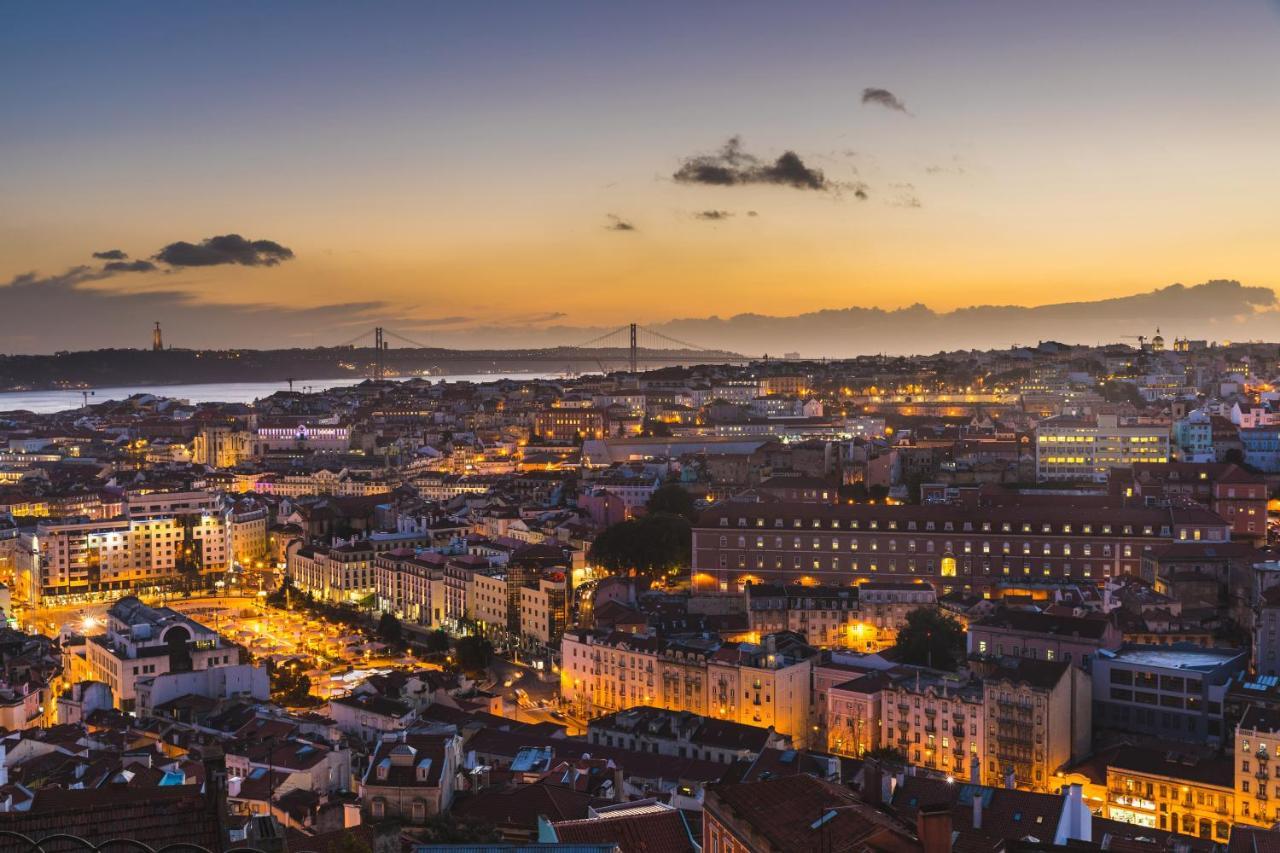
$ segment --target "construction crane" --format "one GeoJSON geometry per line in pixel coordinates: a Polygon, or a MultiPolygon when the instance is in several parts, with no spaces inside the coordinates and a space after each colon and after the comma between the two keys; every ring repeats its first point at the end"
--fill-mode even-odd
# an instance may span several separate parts
{"type": "Polygon", "coordinates": [[[1121,337],[1127,340],[1137,340],[1139,344],[1139,349],[1144,349],[1147,338],[1143,335],[1126,335],[1121,337]]]}

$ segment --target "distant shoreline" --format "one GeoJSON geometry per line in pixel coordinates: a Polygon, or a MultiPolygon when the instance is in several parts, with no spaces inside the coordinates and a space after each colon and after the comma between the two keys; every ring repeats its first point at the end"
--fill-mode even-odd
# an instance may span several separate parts
{"type": "MultiPolygon", "coordinates": [[[[327,376],[337,380],[362,379],[373,375],[378,352],[371,348],[322,348],[279,350],[105,350],[0,356],[0,392],[77,391],[126,386],[157,386],[247,382],[319,382],[301,377],[327,376]]],[[[402,348],[383,350],[382,360],[388,378],[406,380],[414,378],[437,379],[455,375],[498,374],[596,373],[623,370],[629,367],[629,351],[625,348],[590,350],[561,349],[489,351],[426,350],[402,348]]],[[[685,351],[640,350],[637,363],[645,369],[684,364],[742,363],[748,360],[734,353],[685,351]]]]}

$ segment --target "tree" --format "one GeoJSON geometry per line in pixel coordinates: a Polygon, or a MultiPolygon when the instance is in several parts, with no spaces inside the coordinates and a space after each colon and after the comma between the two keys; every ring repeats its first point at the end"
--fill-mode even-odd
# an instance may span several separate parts
{"type": "Polygon", "coordinates": [[[489,640],[477,635],[467,635],[458,640],[455,652],[457,662],[459,667],[466,672],[478,672],[487,668],[493,657],[493,647],[489,640]]]}
{"type": "Polygon", "coordinates": [[[667,513],[685,518],[692,522],[697,515],[694,496],[686,489],[677,483],[668,483],[661,486],[652,493],[646,505],[647,511],[652,514],[661,513],[667,513]]]}
{"type": "Polygon", "coordinates": [[[443,653],[448,651],[450,646],[450,636],[443,630],[438,629],[429,633],[424,640],[424,648],[429,653],[443,653]]]}
{"type": "Polygon", "coordinates": [[[687,568],[691,561],[691,524],[687,518],[667,513],[653,513],[637,519],[630,519],[606,528],[592,544],[588,554],[589,561],[594,565],[621,572],[633,571],[637,574],[651,577],[687,568]]]}
{"type": "Polygon", "coordinates": [[[295,706],[315,704],[317,700],[310,695],[311,680],[305,673],[303,664],[299,659],[293,658],[277,665],[270,658],[267,664],[272,699],[282,705],[295,706]]]}
{"type": "Polygon", "coordinates": [[[1129,403],[1140,409],[1147,404],[1138,391],[1135,383],[1112,380],[1107,380],[1099,385],[1099,393],[1107,402],[1118,403],[1129,403]]]}
{"type": "Polygon", "coordinates": [[[934,608],[919,608],[907,614],[905,625],[899,629],[894,649],[895,655],[900,662],[951,671],[955,670],[964,656],[965,631],[958,621],[934,608]]]}
{"type": "Polygon", "coordinates": [[[905,766],[908,762],[907,757],[903,752],[892,747],[882,746],[868,752],[865,757],[877,760],[885,764],[893,764],[905,766]]]}
{"type": "Polygon", "coordinates": [[[384,612],[379,621],[377,628],[377,634],[386,642],[392,644],[397,644],[401,642],[403,638],[403,629],[399,620],[391,612],[384,612]]]}
{"type": "Polygon", "coordinates": [[[663,422],[654,420],[646,417],[642,423],[641,437],[671,437],[672,434],[669,425],[663,422]]]}

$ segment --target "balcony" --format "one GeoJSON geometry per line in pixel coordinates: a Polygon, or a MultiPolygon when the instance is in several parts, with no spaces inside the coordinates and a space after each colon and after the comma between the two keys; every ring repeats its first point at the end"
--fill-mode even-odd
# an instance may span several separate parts
{"type": "Polygon", "coordinates": [[[1267,770],[1265,767],[1261,767],[1253,774],[1256,779],[1262,780],[1266,780],[1270,777],[1267,770]]]}

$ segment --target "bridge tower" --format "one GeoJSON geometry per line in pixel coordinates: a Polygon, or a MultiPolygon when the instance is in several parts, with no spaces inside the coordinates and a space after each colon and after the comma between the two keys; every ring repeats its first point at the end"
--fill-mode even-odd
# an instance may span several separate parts
{"type": "Polygon", "coordinates": [[[630,371],[633,376],[638,373],[637,350],[637,335],[638,325],[635,323],[631,323],[629,328],[630,334],[630,344],[629,355],[630,371]]]}
{"type": "Polygon", "coordinates": [[[381,382],[384,377],[384,365],[383,361],[384,339],[384,329],[380,326],[375,328],[375,345],[376,351],[375,358],[374,377],[376,381],[381,382]]]}
{"type": "Polygon", "coordinates": [[[163,351],[163,343],[161,325],[159,321],[155,321],[154,326],[152,347],[153,351],[163,351]]]}

